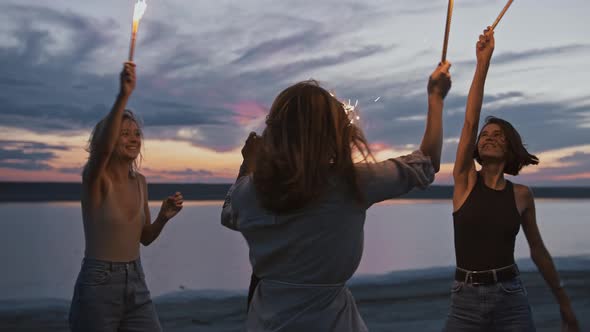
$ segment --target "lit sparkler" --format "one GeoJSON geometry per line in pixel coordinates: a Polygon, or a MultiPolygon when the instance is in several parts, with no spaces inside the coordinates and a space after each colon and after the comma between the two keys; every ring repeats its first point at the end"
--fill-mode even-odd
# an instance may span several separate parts
{"type": "Polygon", "coordinates": [[[145,0],[137,0],[134,7],[133,20],[132,33],[129,54],[129,61],[133,61],[135,47],[136,39],[139,23],[145,12],[147,5],[145,0]]]}
{"type": "Polygon", "coordinates": [[[350,123],[350,124],[354,124],[354,122],[360,120],[360,117],[356,109],[358,105],[358,100],[356,100],[354,104],[352,104],[350,99],[348,99],[348,102],[343,102],[338,99],[333,92],[330,91],[329,94],[341,103],[342,106],[345,113],[349,119],[350,123]]]}
{"type": "Polygon", "coordinates": [[[354,105],[352,104],[350,98],[347,103],[342,103],[345,113],[348,117],[350,121],[350,124],[354,124],[354,122],[360,120],[360,117],[357,112],[356,109],[358,105],[358,100],[355,101],[354,105]]]}

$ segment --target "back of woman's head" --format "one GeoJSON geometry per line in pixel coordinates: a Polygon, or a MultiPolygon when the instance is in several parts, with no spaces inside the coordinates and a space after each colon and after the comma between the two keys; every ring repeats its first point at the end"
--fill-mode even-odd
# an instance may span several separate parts
{"type": "Polygon", "coordinates": [[[276,213],[283,213],[303,207],[321,196],[331,175],[340,176],[348,183],[359,199],[362,199],[354,167],[353,153],[359,153],[364,161],[370,155],[370,151],[360,129],[352,123],[345,111],[343,104],[315,81],[303,81],[283,90],[276,98],[267,117],[266,124],[257,158],[254,182],[259,198],[264,207],[276,213]]]}
{"type": "MultiPolygon", "coordinates": [[[[517,131],[508,121],[493,116],[489,116],[485,119],[485,123],[482,127],[482,131],[488,124],[495,124],[500,127],[504,135],[506,142],[506,163],[504,169],[504,173],[512,175],[518,175],[521,169],[525,166],[532,165],[536,165],[539,163],[539,159],[534,155],[528,152],[523,143],[520,135],[517,131]]],[[[477,147],[474,152],[474,157],[479,164],[482,164],[482,160],[477,147]]],[[[479,142],[480,136],[476,143],[476,147],[479,146],[479,142]]]]}

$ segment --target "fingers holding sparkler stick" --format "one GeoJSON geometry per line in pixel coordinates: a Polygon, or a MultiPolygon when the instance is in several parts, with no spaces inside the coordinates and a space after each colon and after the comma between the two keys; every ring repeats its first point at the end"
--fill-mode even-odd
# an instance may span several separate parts
{"type": "Polygon", "coordinates": [[[136,0],[135,7],[134,5],[133,21],[131,38],[128,61],[133,62],[136,39],[139,23],[145,12],[147,5],[145,0],[136,0]]]}
{"type": "Polygon", "coordinates": [[[447,13],[446,24],[442,54],[441,63],[445,63],[446,59],[448,43],[450,34],[451,18],[452,20],[453,5],[454,1],[453,0],[449,0],[447,13]]]}
{"type": "Polygon", "coordinates": [[[431,96],[437,96],[444,100],[450,89],[452,84],[450,71],[451,63],[447,61],[444,62],[439,64],[435,70],[430,75],[427,87],[428,95],[431,96]]]}
{"type": "Polygon", "coordinates": [[[491,26],[491,30],[494,30],[504,15],[511,5],[513,1],[514,0],[508,0],[507,4],[505,6],[499,15],[491,26]]]}

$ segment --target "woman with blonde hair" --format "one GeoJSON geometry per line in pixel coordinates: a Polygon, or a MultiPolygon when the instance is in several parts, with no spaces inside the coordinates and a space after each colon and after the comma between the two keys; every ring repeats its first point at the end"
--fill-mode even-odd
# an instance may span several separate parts
{"type": "Polygon", "coordinates": [[[142,137],[141,129],[135,115],[124,107],[136,85],[135,64],[127,61],[121,74],[119,94],[110,113],[96,125],[89,142],[89,157],[82,174],[82,210],[85,239],[85,251],[81,270],[78,276],[71,305],[69,321],[71,330],[88,332],[97,331],[161,331],[160,324],[147,287],[140,259],[140,243],[147,246],[157,238],[166,223],[182,209],[183,197],[178,192],[164,200],[156,220],[152,224],[150,216],[146,179],[138,170],[142,137]]]}

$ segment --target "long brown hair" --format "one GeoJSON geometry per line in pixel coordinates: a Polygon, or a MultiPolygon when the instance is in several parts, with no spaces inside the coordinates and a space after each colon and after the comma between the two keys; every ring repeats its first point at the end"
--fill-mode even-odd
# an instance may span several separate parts
{"type": "Polygon", "coordinates": [[[358,199],[363,200],[354,166],[353,153],[357,153],[364,162],[372,154],[361,130],[353,124],[345,112],[343,104],[327,91],[319,86],[318,82],[311,80],[298,83],[282,91],[275,99],[266,120],[266,127],[262,135],[262,142],[257,155],[256,168],[253,177],[258,196],[264,208],[277,213],[283,213],[301,208],[317,199],[322,195],[330,176],[341,176],[353,191],[358,199]]]}
{"type": "Polygon", "coordinates": [[[492,116],[488,116],[485,120],[485,124],[484,124],[476,142],[476,148],[474,152],[474,157],[479,164],[482,165],[482,160],[477,147],[479,146],[479,141],[481,137],[481,133],[486,126],[490,124],[497,124],[501,129],[505,137],[507,143],[506,162],[504,169],[504,173],[516,176],[524,166],[533,165],[537,165],[539,161],[538,157],[528,152],[522,140],[520,135],[517,131],[508,121],[492,116]]]}

